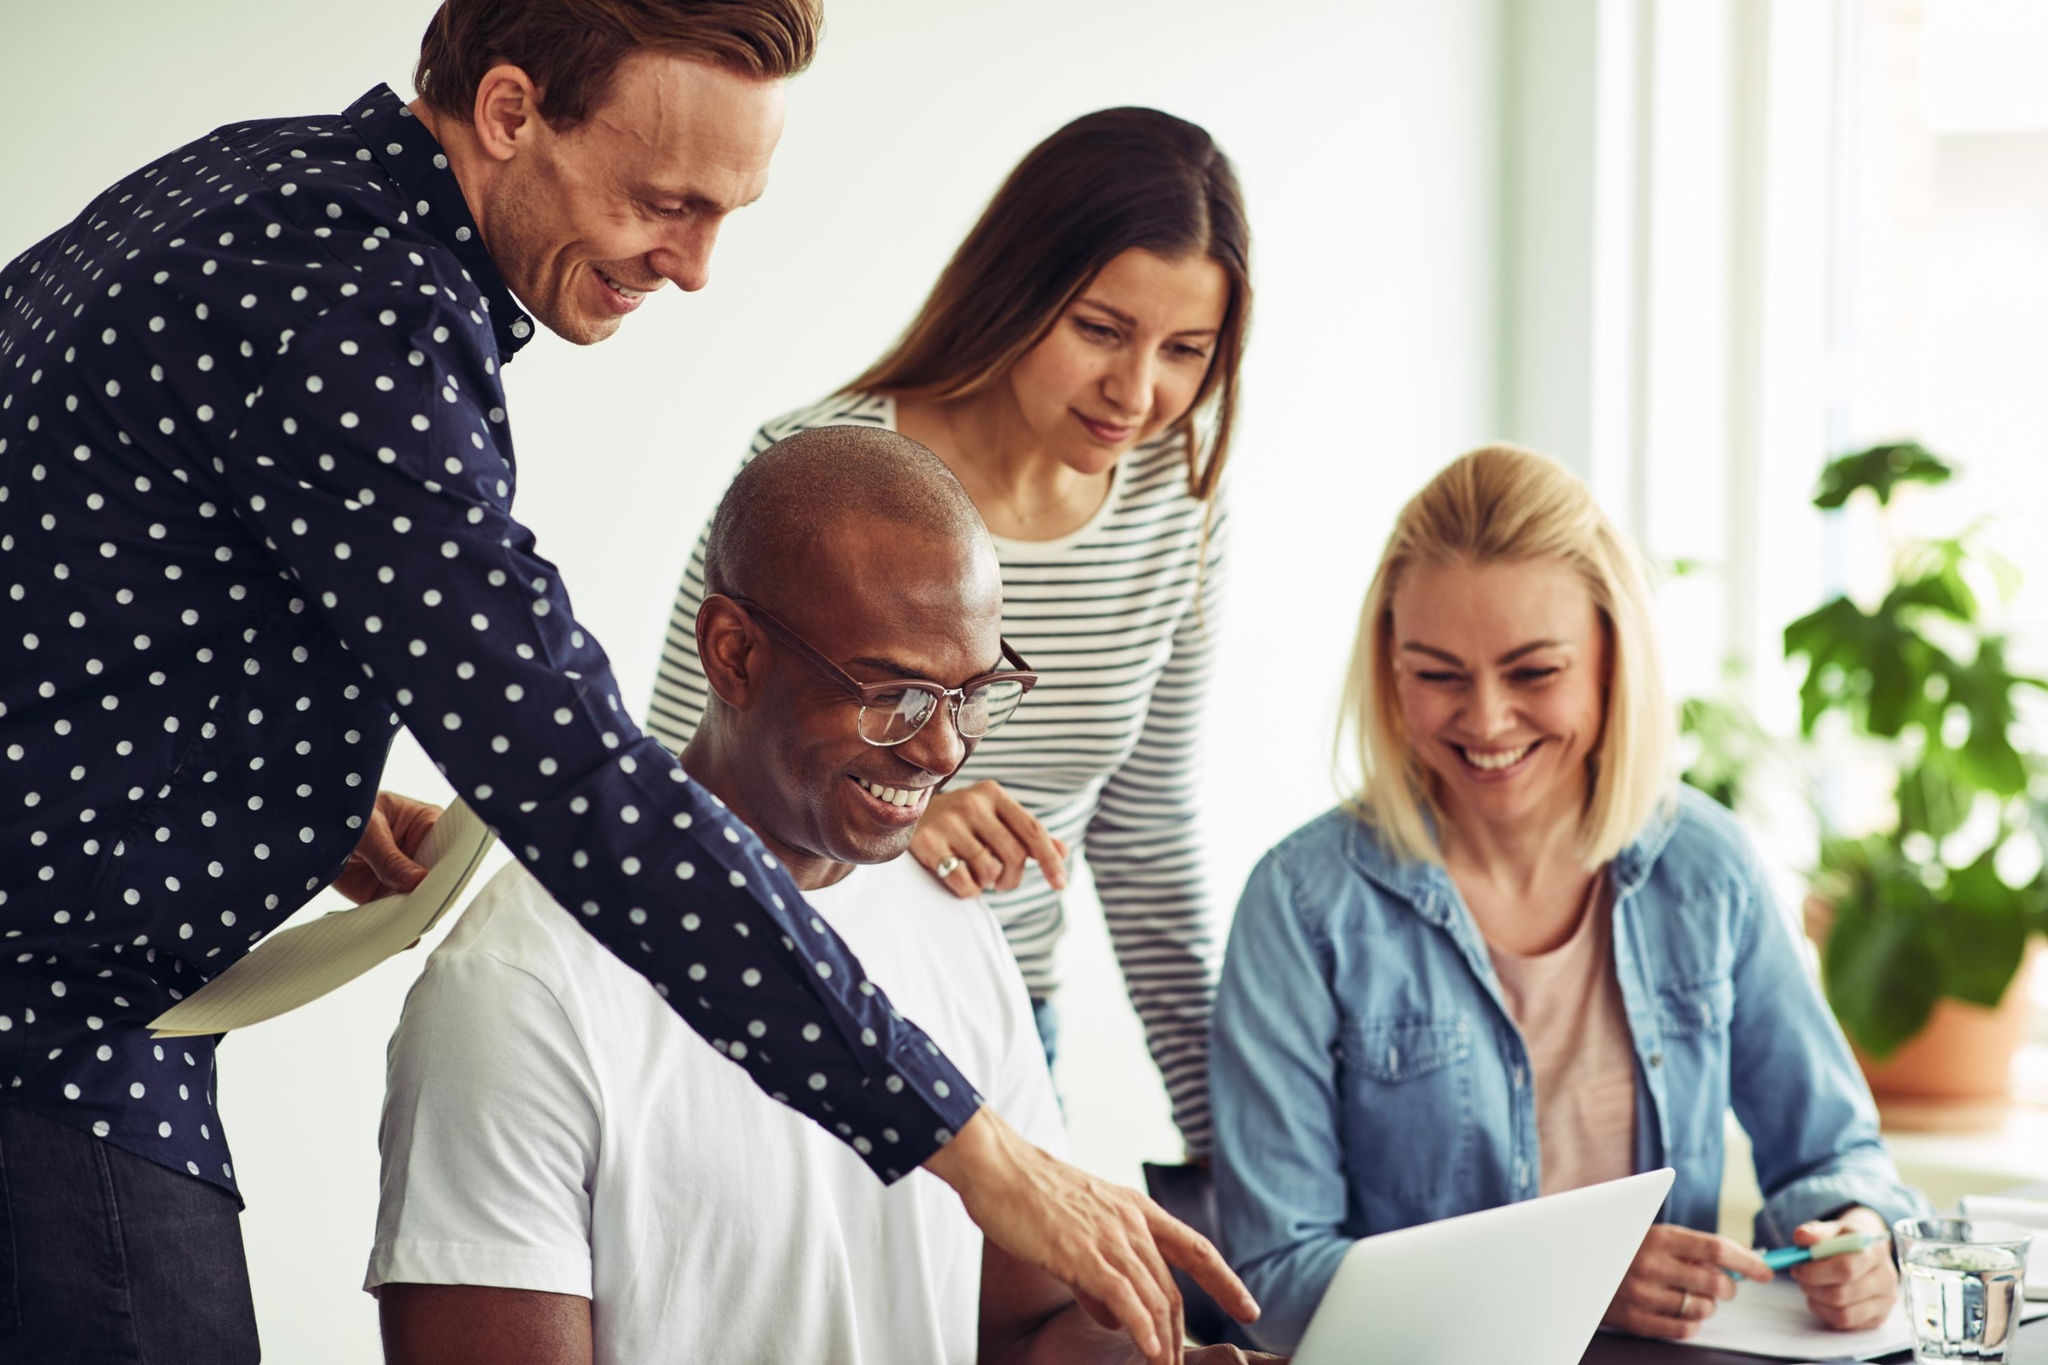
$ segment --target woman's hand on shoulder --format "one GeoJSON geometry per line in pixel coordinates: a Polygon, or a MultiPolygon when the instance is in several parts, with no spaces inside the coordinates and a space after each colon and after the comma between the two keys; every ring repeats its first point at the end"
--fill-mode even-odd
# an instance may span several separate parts
{"type": "Polygon", "coordinates": [[[1675,1225],[1656,1225],[1649,1230],[1603,1319],[1603,1326],[1645,1337],[1684,1339],[1697,1333],[1701,1323],[1739,1290],[1729,1271],[1758,1282],[1773,1278],[1771,1270],[1754,1251],[1726,1238],[1675,1225]]]}
{"type": "Polygon", "coordinates": [[[1859,1206],[1846,1211],[1838,1219],[1805,1223],[1794,1231],[1794,1246],[1810,1246],[1838,1236],[1865,1232],[1881,1239],[1863,1250],[1813,1261],[1792,1268],[1786,1273],[1801,1287],[1812,1313],[1831,1329],[1846,1331],[1864,1330],[1881,1324],[1899,1297],[1900,1283],[1884,1218],[1871,1209],[1859,1206]]]}
{"type": "Polygon", "coordinates": [[[985,780],[932,796],[911,843],[912,856],[959,897],[972,898],[991,890],[1012,890],[1021,882],[1027,864],[1036,859],[1054,890],[1065,889],[1067,845],[1050,835],[1045,826],[997,782],[985,780]]]}

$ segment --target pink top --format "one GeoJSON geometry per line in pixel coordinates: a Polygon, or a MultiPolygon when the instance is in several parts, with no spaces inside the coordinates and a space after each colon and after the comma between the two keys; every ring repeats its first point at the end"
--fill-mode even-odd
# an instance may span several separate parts
{"type": "Polygon", "coordinates": [[[1612,948],[1612,911],[1604,875],[1598,879],[1578,925],[1561,946],[1536,956],[1517,956],[1488,945],[1505,1002],[1524,1039],[1534,1074],[1542,1194],[1551,1194],[1633,1174],[1636,1057],[1615,970],[1612,948]]]}

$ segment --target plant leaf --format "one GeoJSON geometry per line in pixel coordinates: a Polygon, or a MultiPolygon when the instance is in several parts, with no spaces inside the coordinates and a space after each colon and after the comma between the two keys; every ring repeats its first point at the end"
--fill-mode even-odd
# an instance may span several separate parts
{"type": "Polygon", "coordinates": [[[1869,489],[1884,506],[1900,483],[1935,485],[1948,481],[1956,470],[1916,441],[1876,446],[1835,459],[1823,469],[1813,504],[1823,510],[1841,508],[1858,489],[1869,489]]]}
{"type": "Polygon", "coordinates": [[[1920,831],[1939,841],[1959,829],[1971,812],[1975,787],[1959,770],[1954,752],[1934,744],[1923,755],[1921,761],[1901,769],[1895,794],[1898,811],[1898,835],[1920,831]]]}
{"type": "Polygon", "coordinates": [[[2026,894],[2008,887],[1997,877],[1993,864],[1996,846],[1951,876],[1939,910],[1929,921],[1941,940],[1947,964],[1943,993],[1986,1007],[1996,1007],[2017,972],[2022,958],[2033,912],[2026,894]]]}
{"type": "Polygon", "coordinates": [[[1944,954],[1930,927],[1932,897],[1910,863],[1882,836],[1856,841],[1832,840],[1823,847],[1822,881],[1835,904],[1835,920],[1823,953],[1823,979],[1827,1000],[1848,1035],[1871,1056],[1886,1057],[1924,1025],[1942,988],[1944,954]]]}

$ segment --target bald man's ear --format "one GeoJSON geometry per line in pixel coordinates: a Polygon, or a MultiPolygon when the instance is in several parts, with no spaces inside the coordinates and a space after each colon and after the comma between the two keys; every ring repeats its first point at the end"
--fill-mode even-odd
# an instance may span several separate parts
{"type": "Polygon", "coordinates": [[[720,594],[711,594],[701,604],[695,624],[699,657],[710,688],[723,703],[737,710],[747,710],[759,693],[765,640],[739,606],[720,594]]]}

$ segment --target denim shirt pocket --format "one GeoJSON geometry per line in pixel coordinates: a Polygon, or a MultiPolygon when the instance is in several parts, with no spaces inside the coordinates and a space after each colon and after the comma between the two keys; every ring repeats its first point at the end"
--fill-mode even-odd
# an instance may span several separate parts
{"type": "Polygon", "coordinates": [[[1469,1156],[1474,1119],[1472,1059],[1475,1045],[1471,1023],[1462,1016],[1410,1016],[1363,1017],[1346,1021],[1338,1043],[1342,1077],[1344,1143],[1353,1185],[1382,1197],[1405,1213],[1424,1212],[1459,1182],[1459,1173],[1469,1156]]]}
{"type": "Polygon", "coordinates": [[[1732,1016],[1733,988],[1731,980],[1724,976],[1702,980],[1665,984],[1658,993],[1661,1032],[1667,1037],[1701,1033],[1725,1033],[1732,1016]]]}
{"type": "Polygon", "coordinates": [[[1729,1031],[1733,1015],[1734,991],[1730,977],[1717,976],[1664,984],[1657,989],[1657,1011],[1669,1131],[1666,1138],[1673,1153],[1704,1157],[1721,1153],[1724,1119],[1729,1102],[1729,1031]]]}

